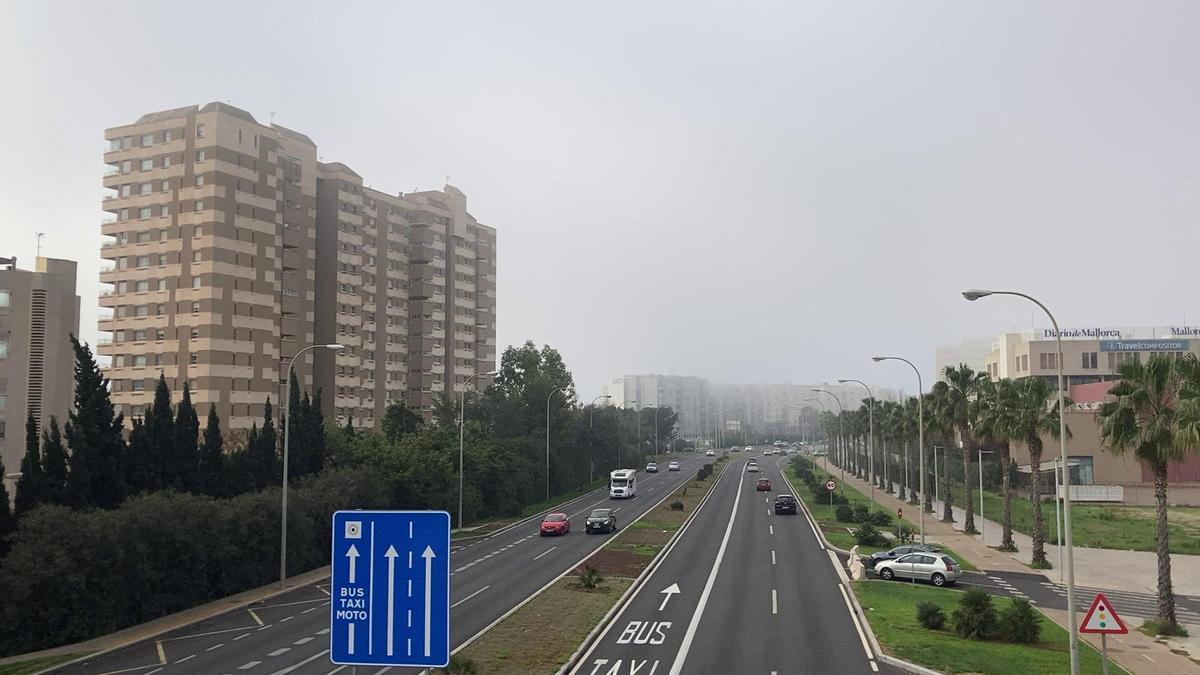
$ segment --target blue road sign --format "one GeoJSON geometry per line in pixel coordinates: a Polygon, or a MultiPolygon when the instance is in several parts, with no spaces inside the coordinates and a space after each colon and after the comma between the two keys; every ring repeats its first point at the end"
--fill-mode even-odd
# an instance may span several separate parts
{"type": "Polygon", "coordinates": [[[449,662],[450,548],[450,515],[442,511],[337,511],[333,517],[331,596],[330,660],[335,664],[428,667],[445,667],[449,662]]]}

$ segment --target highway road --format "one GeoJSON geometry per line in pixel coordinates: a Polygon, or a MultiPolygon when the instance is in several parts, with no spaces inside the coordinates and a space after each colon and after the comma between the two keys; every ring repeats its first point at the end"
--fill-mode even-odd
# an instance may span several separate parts
{"type": "MultiPolygon", "coordinates": [[[[154,675],[158,673],[211,675],[224,673],[305,674],[351,673],[352,669],[335,666],[329,660],[329,588],[327,579],[243,609],[235,610],[55,671],[93,675],[154,675]]],[[[640,516],[692,476],[711,457],[680,455],[681,472],[640,473],[636,500],[609,501],[606,487],[555,507],[571,516],[572,532],[564,537],[544,538],[537,535],[540,514],[487,537],[452,545],[451,614],[451,644],[458,649],[557,577],[572,569],[612,535],[585,535],[583,521],[594,507],[616,506],[619,528],[640,516]]],[[[400,673],[416,671],[359,667],[358,673],[400,673]]]]}
{"type": "Polygon", "coordinates": [[[627,605],[613,618],[572,672],[584,675],[674,675],[678,673],[866,673],[898,671],[876,660],[852,613],[838,574],[839,564],[822,545],[805,514],[774,516],[772,504],[774,493],[790,491],[781,474],[787,458],[764,458],[756,451],[761,473],[747,473],[745,455],[735,455],[738,459],[725,471],[710,495],[627,605]],[[755,481],[762,476],[772,480],[772,492],[756,492],[755,481]]]}

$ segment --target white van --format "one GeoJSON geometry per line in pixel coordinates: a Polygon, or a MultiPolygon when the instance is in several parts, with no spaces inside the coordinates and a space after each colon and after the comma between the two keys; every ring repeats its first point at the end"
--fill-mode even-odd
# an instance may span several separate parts
{"type": "Polygon", "coordinates": [[[636,471],[632,469],[620,469],[611,472],[609,485],[610,499],[627,498],[633,498],[636,494],[636,471]]]}

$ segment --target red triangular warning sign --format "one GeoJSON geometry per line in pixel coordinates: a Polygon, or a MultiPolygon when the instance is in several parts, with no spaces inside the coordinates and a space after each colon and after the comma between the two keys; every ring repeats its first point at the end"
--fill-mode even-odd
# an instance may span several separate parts
{"type": "Polygon", "coordinates": [[[1098,593],[1086,613],[1079,627],[1079,632],[1084,633],[1122,634],[1128,633],[1128,629],[1103,593],[1098,593]]]}

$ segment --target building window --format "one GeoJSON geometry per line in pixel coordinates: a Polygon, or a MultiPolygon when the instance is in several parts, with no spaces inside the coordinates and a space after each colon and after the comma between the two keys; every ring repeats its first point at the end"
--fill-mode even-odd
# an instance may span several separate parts
{"type": "Polygon", "coordinates": [[[150,207],[143,207],[139,209],[139,213],[138,215],[139,219],[147,219],[151,217],[151,213],[152,211],[150,207]]]}
{"type": "Polygon", "coordinates": [[[163,156],[162,161],[162,167],[167,168],[171,166],[171,159],[169,155],[163,156]]]}
{"type": "Polygon", "coordinates": [[[147,337],[147,331],[143,329],[133,331],[133,340],[136,342],[142,342],[146,341],[147,337]]]}
{"type": "Polygon", "coordinates": [[[198,364],[198,354],[192,352],[189,356],[189,362],[192,366],[198,364]]]}
{"type": "Polygon", "coordinates": [[[163,193],[169,191],[170,187],[170,180],[162,180],[160,185],[160,189],[163,193]]]}
{"type": "Polygon", "coordinates": [[[200,276],[194,276],[192,279],[192,288],[195,289],[201,288],[202,282],[200,276]]]}
{"type": "Polygon", "coordinates": [[[140,171],[148,171],[153,169],[153,159],[143,159],[140,163],[140,171]]]}
{"type": "Polygon", "coordinates": [[[194,314],[198,314],[200,310],[200,303],[198,302],[193,302],[191,308],[191,312],[194,314]]]}
{"type": "Polygon", "coordinates": [[[144,267],[148,267],[150,263],[150,259],[148,255],[144,255],[142,256],[138,256],[136,260],[136,267],[140,268],[144,267]]]}
{"type": "Polygon", "coordinates": [[[163,365],[163,358],[161,353],[155,353],[153,356],[153,363],[155,366],[159,366],[163,365]]]}
{"type": "Polygon", "coordinates": [[[1095,352],[1084,352],[1082,355],[1082,369],[1098,369],[1098,354],[1095,352]]]}
{"type": "Polygon", "coordinates": [[[136,392],[145,390],[145,381],[140,379],[136,380],[133,380],[131,384],[132,386],[132,390],[136,392]]]}
{"type": "Polygon", "coordinates": [[[195,178],[195,184],[197,187],[205,185],[204,184],[204,176],[202,175],[197,175],[195,178]]]}
{"type": "Polygon", "coordinates": [[[196,161],[204,161],[206,158],[206,150],[198,150],[196,153],[196,161]]]}
{"type": "Polygon", "coordinates": [[[148,182],[139,184],[139,194],[143,195],[150,194],[153,189],[152,183],[148,182]]]}
{"type": "Polygon", "coordinates": [[[163,132],[163,141],[164,143],[172,141],[172,131],[168,130],[163,132]]]}
{"type": "Polygon", "coordinates": [[[127,197],[131,196],[131,192],[132,186],[131,184],[123,184],[120,188],[120,197],[127,197]]]}
{"type": "Polygon", "coordinates": [[[193,254],[193,262],[196,263],[201,262],[201,251],[195,251],[193,254]]]}
{"type": "Polygon", "coordinates": [[[144,317],[148,316],[148,306],[144,305],[139,305],[135,307],[134,315],[137,317],[144,317]]]}
{"type": "Polygon", "coordinates": [[[122,173],[126,174],[131,172],[132,168],[132,160],[124,160],[122,163],[122,173]]]}
{"type": "Polygon", "coordinates": [[[149,231],[141,231],[136,233],[135,237],[136,243],[143,243],[151,241],[152,233],[149,231]]]}
{"type": "Polygon", "coordinates": [[[1048,354],[1042,352],[1039,356],[1039,367],[1042,369],[1047,369],[1048,367],[1047,362],[1047,358],[1048,354]]]}
{"type": "Polygon", "coordinates": [[[153,134],[145,134],[141,136],[141,146],[144,147],[151,146],[153,143],[153,134]]]}
{"type": "MultiPolygon", "coordinates": [[[[165,329],[161,328],[156,329],[156,333],[155,340],[161,341],[165,339],[165,329]]],[[[156,356],[156,363],[158,362],[158,358],[156,356]]]]}
{"type": "Polygon", "coordinates": [[[0,308],[6,308],[10,307],[11,299],[11,292],[7,290],[0,290],[0,308]]]}
{"type": "Polygon", "coordinates": [[[197,213],[204,210],[204,204],[203,200],[196,200],[194,209],[197,213]]]}
{"type": "Polygon", "coordinates": [[[8,355],[9,337],[5,335],[0,337],[0,360],[7,359],[8,355]]]}
{"type": "Polygon", "coordinates": [[[205,138],[205,124],[196,124],[196,138],[205,138]]]}
{"type": "Polygon", "coordinates": [[[120,210],[120,215],[119,220],[126,221],[130,219],[130,212],[128,208],[124,208],[120,210]]]}
{"type": "Polygon", "coordinates": [[[191,339],[196,339],[200,338],[199,329],[195,327],[191,329],[191,334],[190,332],[191,339]]]}
{"type": "Polygon", "coordinates": [[[146,355],[134,355],[132,358],[133,362],[132,366],[139,367],[143,367],[147,365],[147,359],[146,355]]]}
{"type": "Polygon", "coordinates": [[[164,291],[168,290],[167,287],[167,279],[158,279],[157,282],[157,291],[164,291]]]}
{"type": "Polygon", "coordinates": [[[1073,474],[1073,483],[1083,485],[1095,485],[1094,468],[1094,457],[1090,456],[1068,456],[1068,463],[1078,463],[1072,468],[1073,474]]]}
{"type": "Polygon", "coordinates": [[[160,207],[160,217],[169,217],[169,207],[165,205],[160,207]]]}
{"type": "Polygon", "coordinates": [[[148,280],[140,280],[135,283],[135,292],[147,292],[149,289],[149,284],[148,280]]]}
{"type": "Polygon", "coordinates": [[[165,266],[167,263],[167,254],[158,254],[158,266],[165,266]]]}

